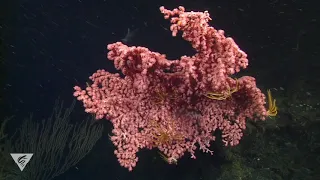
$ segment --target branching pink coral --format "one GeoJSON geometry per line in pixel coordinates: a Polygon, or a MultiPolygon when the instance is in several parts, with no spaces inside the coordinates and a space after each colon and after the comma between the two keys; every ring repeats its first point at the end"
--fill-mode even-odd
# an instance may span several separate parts
{"type": "Polygon", "coordinates": [[[158,148],[168,159],[177,160],[186,152],[191,153],[191,157],[195,158],[194,151],[198,148],[207,153],[213,153],[209,148],[211,142],[215,140],[213,132],[219,129],[222,133],[224,144],[233,146],[238,144],[246,127],[246,119],[259,119],[264,120],[267,115],[267,111],[265,107],[265,96],[257,87],[254,77],[245,76],[238,79],[229,77],[249,65],[247,56],[230,37],[225,37],[223,30],[217,30],[209,25],[207,21],[211,20],[208,12],[186,12],[184,8],[180,7],[171,11],[161,6],[160,10],[166,19],[171,19],[171,27],[172,35],[176,36],[178,31],[182,31],[182,37],[192,45],[196,52],[193,56],[183,56],[177,60],[168,60],[165,55],[152,51],[144,47],[130,47],[119,42],[108,45],[108,59],[114,61],[115,66],[126,77],[122,78],[119,74],[113,74],[103,70],[99,70],[90,77],[93,83],[85,89],[75,86],[74,96],[84,104],[85,111],[95,115],[97,119],[105,118],[111,121],[114,127],[110,138],[116,147],[115,153],[121,165],[127,168],[131,171],[138,161],[136,154],[141,148],[158,148]],[[208,98],[209,92],[222,96],[224,98],[208,98]]]}

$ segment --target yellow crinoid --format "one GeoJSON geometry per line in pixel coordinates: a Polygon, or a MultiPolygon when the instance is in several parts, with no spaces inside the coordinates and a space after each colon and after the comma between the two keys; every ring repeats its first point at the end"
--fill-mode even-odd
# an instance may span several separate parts
{"type": "Polygon", "coordinates": [[[178,130],[179,126],[173,119],[168,119],[166,124],[163,124],[154,120],[151,121],[151,126],[153,130],[151,133],[151,135],[153,139],[153,143],[157,146],[165,145],[166,146],[170,146],[174,144],[179,142],[184,141],[184,137],[182,133],[178,130]]]}
{"type": "Polygon", "coordinates": [[[276,103],[276,99],[273,99],[270,89],[267,90],[268,104],[268,109],[267,114],[268,116],[272,116],[272,117],[277,115],[278,106],[277,108],[276,103]]]}
{"type": "Polygon", "coordinates": [[[215,100],[224,100],[230,97],[231,97],[231,96],[233,93],[238,91],[239,90],[239,86],[238,81],[239,80],[235,79],[236,83],[236,87],[233,89],[232,89],[229,87],[227,91],[227,92],[216,93],[212,92],[208,92],[205,96],[208,98],[215,100]]]}
{"type": "Polygon", "coordinates": [[[153,98],[156,104],[164,104],[165,102],[166,101],[174,99],[177,99],[177,94],[178,93],[174,92],[169,93],[164,91],[156,90],[154,95],[153,98]]]}

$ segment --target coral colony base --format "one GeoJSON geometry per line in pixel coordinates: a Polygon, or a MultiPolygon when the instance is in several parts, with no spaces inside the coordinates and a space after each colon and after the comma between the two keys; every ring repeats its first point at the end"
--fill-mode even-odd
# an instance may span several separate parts
{"type": "Polygon", "coordinates": [[[105,118],[111,121],[114,128],[110,137],[116,148],[114,152],[122,166],[132,170],[138,161],[136,154],[141,148],[158,148],[161,152],[163,158],[169,163],[177,163],[178,159],[187,152],[191,153],[191,158],[196,158],[194,154],[197,148],[207,153],[214,154],[209,148],[211,142],[215,140],[213,133],[216,129],[221,131],[224,145],[236,146],[243,135],[243,131],[246,127],[246,119],[255,120],[265,120],[267,116],[276,116],[277,108],[269,90],[268,92],[269,108],[265,107],[266,97],[256,85],[255,78],[248,76],[244,76],[237,79],[230,78],[232,75],[247,67],[248,63],[247,55],[237,45],[232,38],[224,36],[224,31],[215,29],[207,24],[210,19],[208,12],[186,12],[182,6],[176,9],[170,10],[160,7],[161,12],[165,19],[170,19],[172,35],[176,36],[178,31],[182,31],[182,37],[191,44],[197,53],[192,56],[183,56],[178,60],[168,60],[165,55],[151,51],[147,48],[134,46],[130,47],[120,42],[113,43],[108,45],[108,59],[114,61],[115,66],[125,77],[102,70],[98,70],[90,78],[93,83],[82,90],[78,85],[74,87],[74,96],[83,103],[86,112],[94,114],[97,119],[105,118]]]}

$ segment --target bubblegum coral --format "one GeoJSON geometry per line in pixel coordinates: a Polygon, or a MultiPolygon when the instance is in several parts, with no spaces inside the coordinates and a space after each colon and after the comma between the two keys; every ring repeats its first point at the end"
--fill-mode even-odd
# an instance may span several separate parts
{"type": "Polygon", "coordinates": [[[246,53],[240,50],[232,38],[224,36],[224,32],[208,25],[210,18],[208,12],[185,12],[184,6],[177,9],[168,10],[160,6],[160,10],[164,15],[165,19],[171,18],[171,27],[172,35],[176,36],[178,31],[183,31],[182,37],[191,43],[192,47],[196,50],[196,54],[192,56],[183,56],[178,60],[168,60],[165,55],[152,51],[144,47],[129,47],[119,42],[108,45],[108,59],[113,61],[116,68],[121,71],[124,77],[119,74],[113,74],[103,70],[99,70],[90,77],[93,83],[84,90],[77,86],[74,87],[74,96],[83,103],[87,113],[94,114],[97,119],[105,118],[111,121],[114,127],[110,139],[116,147],[115,153],[121,165],[132,171],[138,161],[136,154],[141,148],[158,148],[168,163],[175,163],[185,152],[189,152],[192,158],[195,158],[194,151],[198,148],[207,153],[213,153],[209,148],[211,142],[215,140],[213,132],[217,130],[221,130],[224,145],[236,146],[243,135],[243,131],[246,127],[246,119],[254,120],[259,119],[264,120],[270,113],[265,107],[265,96],[257,86],[254,78],[247,76],[236,79],[229,77],[249,65],[246,53]]]}

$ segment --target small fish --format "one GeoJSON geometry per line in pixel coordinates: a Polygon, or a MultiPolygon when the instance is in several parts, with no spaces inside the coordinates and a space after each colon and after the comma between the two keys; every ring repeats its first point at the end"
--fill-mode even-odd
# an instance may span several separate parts
{"type": "Polygon", "coordinates": [[[128,43],[133,41],[132,40],[138,31],[140,29],[136,29],[132,31],[131,31],[129,27],[126,35],[123,39],[120,40],[124,43],[128,43]]]}
{"type": "Polygon", "coordinates": [[[177,165],[178,161],[178,160],[172,157],[168,157],[162,153],[160,152],[158,152],[162,159],[168,163],[170,164],[174,164],[177,165]]]}

